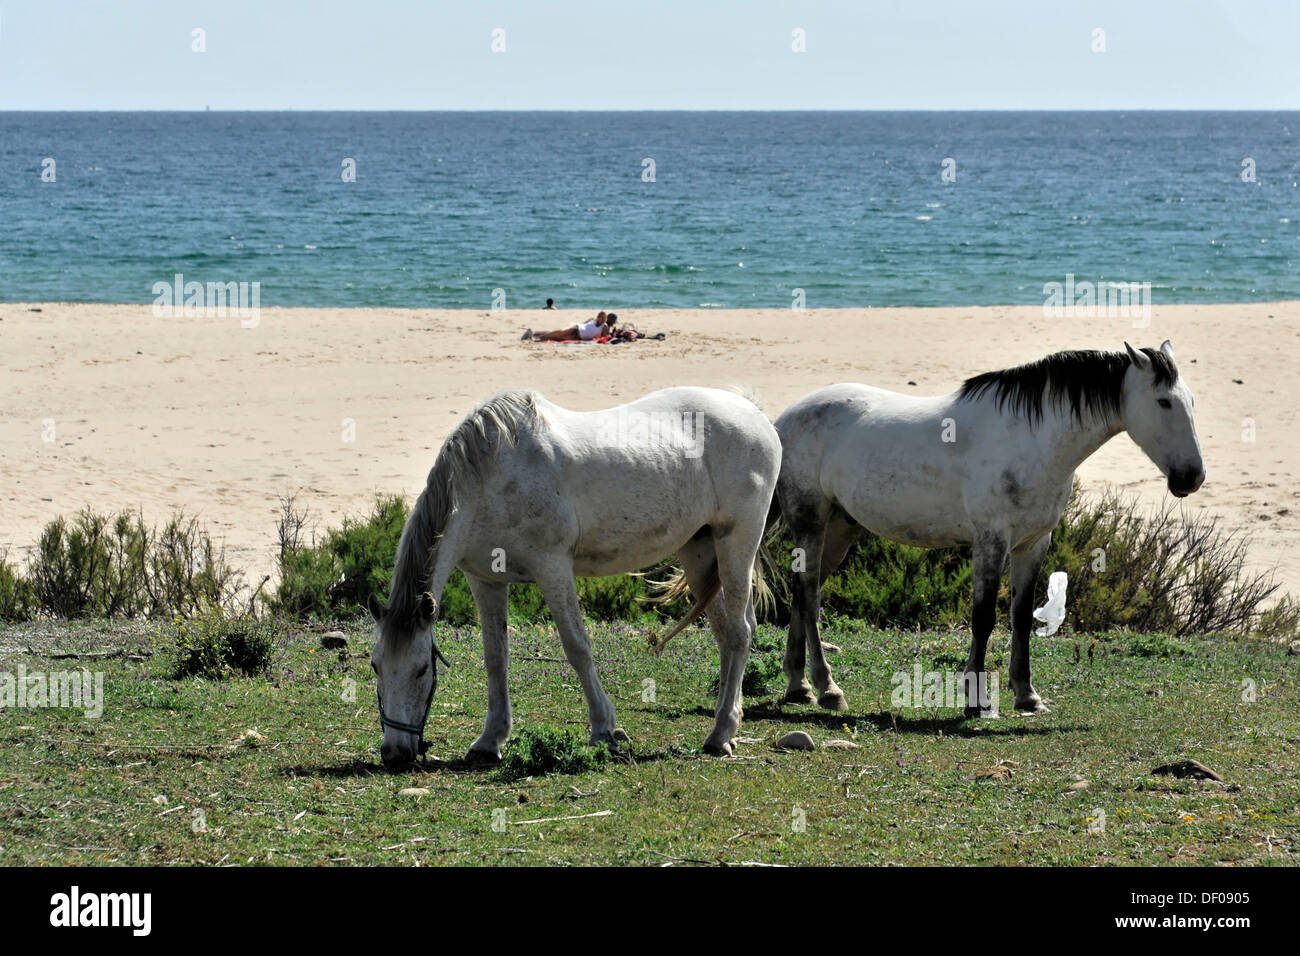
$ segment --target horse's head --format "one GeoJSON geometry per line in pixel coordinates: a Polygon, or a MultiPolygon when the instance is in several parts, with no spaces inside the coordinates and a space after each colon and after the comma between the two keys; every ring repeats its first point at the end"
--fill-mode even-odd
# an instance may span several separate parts
{"type": "Polygon", "coordinates": [[[1177,370],[1170,341],[1166,340],[1158,351],[1144,348],[1139,350],[1125,343],[1131,363],[1123,381],[1123,412],[1128,433],[1166,477],[1169,491],[1176,496],[1185,497],[1198,489],[1205,480],[1205,470],[1193,415],[1194,397],[1177,370]]]}
{"type": "Polygon", "coordinates": [[[406,769],[424,750],[423,731],[437,686],[437,662],[441,657],[432,638],[436,606],[431,594],[423,593],[412,613],[391,612],[373,593],[369,598],[368,608],[375,622],[375,642],[370,664],[376,675],[380,717],[383,734],[381,757],[386,768],[392,771],[406,769]]]}

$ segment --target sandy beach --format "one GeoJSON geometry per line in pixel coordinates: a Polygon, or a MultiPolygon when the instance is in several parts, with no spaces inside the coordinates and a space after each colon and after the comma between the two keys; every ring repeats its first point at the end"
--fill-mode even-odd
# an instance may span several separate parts
{"type": "MultiPolygon", "coordinates": [[[[293,492],[322,529],[367,508],[376,492],[418,493],[440,443],[459,417],[485,396],[505,387],[533,387],[561,404],[584,409],[607,407],[673,384],[750,385],[771,417],[809,390],[838,381],[858,381],[915,394],[945,394],[971,374],[1021,363],[1062,348],[1119,348],[1124,340],[1153,347],[1169,337],[1193,392],[1208,474],[1206,485],[1184,505],[1221,515],[1227,526],[1251,532],[1253,568],[1275,568],[1286,589],[1300,594],[1300,428],[1294,400],[1300,380],[1300,301],[1246,305],[1154,306],[1149,328],[1135,329],[1131,318],[1048,318],[1036,307],[638,311],[613,304],[624,322],[667,335],[666,341],[614,346],[560,346],[519,342],[521,329],[561,327],[589,317],[590,312],[263,308],[257,328],[241,328],[239,318],[155,318],[149,306],[78,304],[0,304],[0,348],[4,370],[0,399],[0,550],[21,563],[47,521],[89,505],[98,510],[138,509],[155,524],[179,508],[201,519],[253,581],[273,568],[278,498],[293,492]],[[1244,440],[1245,419],[1254,422],[1255,441],[1244,440]]],[[[1087,489],[1110,483],[1155,505],[1167,496],[1158,471],[1125,435],[1087,461],[1079,473],[1087,489]]]]}

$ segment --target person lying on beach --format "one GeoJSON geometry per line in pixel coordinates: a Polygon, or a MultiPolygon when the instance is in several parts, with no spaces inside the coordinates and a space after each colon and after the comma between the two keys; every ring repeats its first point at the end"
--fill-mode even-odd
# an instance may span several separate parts
{"type": "Polygon", "coordinates": [[[594,339],[605,334],[605,328],[608,318],[606,312],[602,311],[594,319],[567,328],[545,332],[535,332],[531,329],[526,330],[520,338],[525,341],[547,341],[551,342],[570,341],[586,341],[594,339]]]}

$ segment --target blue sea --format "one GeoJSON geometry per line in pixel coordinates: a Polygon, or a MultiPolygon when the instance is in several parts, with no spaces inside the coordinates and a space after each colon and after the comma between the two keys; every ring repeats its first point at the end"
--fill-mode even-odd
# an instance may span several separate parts
{"type": "Polygon", "coordinates": [[[1154,304],[1300,299],[1300,112],[1048,112],[102,113],[0,113],[0,301],[152,302],[159,281],[259,282],[263,306],[536,307],[552,296],[560,307],[788,307],[800,288],[808,307],[1042,303],[1048,281],[1149,282],[1154,304]]]}

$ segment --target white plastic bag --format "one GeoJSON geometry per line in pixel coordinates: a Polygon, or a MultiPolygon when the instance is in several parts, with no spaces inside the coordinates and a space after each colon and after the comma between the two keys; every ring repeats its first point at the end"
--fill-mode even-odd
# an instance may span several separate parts
{"type": "Polygon", "coordinates": [[[1051,573],[1049,578],[1046,603],[1033,611],[1033,618],[1044,623],[1034,631],[1037,636],[1050,636],[1056,632],[1064,620],[1068,577],[1067,572],[1060,571],[1051,573]]]}

